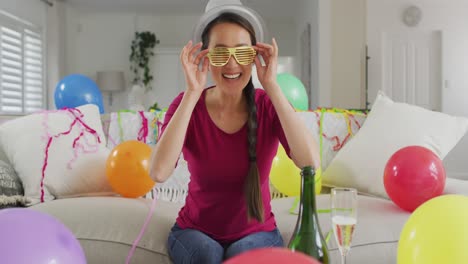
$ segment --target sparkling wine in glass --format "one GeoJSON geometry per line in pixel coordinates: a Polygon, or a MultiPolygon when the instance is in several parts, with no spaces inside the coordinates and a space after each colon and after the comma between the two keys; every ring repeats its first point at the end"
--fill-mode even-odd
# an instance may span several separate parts
{"type": "Polygon", "coordinates": [[[346,256],[350,250],[352,238],[357,220],[357,190],[352,188],[333,188],[331,191],[331,213],[334,236],[340,251],[342,259],[342,264],[346,264],[346,256]]]}

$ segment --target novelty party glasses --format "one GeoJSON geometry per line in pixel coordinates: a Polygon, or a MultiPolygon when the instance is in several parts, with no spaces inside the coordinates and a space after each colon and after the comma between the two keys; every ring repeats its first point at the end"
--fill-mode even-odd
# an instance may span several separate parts
{"type": "Polygon", "coordinates": [[[247,65],[251,64],[254,60],[256,52],[251,46],[242,46],[240,47],[235,47],[231,48],[223,47],[218,47],[211,49],[207,55],[212,66],[223,66],[227,64],[232,54],[239,65],[247,65]]]}

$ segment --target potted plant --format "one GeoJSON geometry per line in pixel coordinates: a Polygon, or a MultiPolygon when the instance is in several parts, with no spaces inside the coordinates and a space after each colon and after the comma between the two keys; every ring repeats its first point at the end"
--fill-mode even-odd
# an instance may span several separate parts
{"type": "Polygon", "coordinates": [[[142,32],[135,32],[135,36],[133,40],[131,46],[130,63],[130,68],[134,76],[133,80],[133,84],[143,84],[146,91],[150,90],[151,86],[150,84],[153,78],[150,67],[150,60],[154,55],[154,48],[160,41],[156,37],[154,33],[147,31],[142,32]]]}
{"type": "Polygon", "coordinates": [[[154,33],[147,31],[142,32],[135,32],[135,36],[131,44],[131,53],[129,57],[130,61],[130,69],[134,76],[132,81],[133,85],[128,98],[129,109],[137,111],[144,111],[145,109],[144,103],[145,99],[145,93],[151,89],[151,82],[153,77],[150,66],[150,61],[154,54],[154,48],[159,42],[154,33]]]}

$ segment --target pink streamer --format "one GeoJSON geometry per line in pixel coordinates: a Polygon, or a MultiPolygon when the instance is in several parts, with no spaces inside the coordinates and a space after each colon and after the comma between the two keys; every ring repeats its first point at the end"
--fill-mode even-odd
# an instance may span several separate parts
{"type": "Polygon", "coordinates": [[[158,132],[157,136],[157,140],[159,140],[159,138],[161,135],[162,130],[163,122],[160,121],[158,117],[157,126],[158,126],[157,130],[158,132]]]}
{"type": "Polygon", "coordinates": [[[42,204],[44,201],[44,185],[45,173],[48,163],[48,156],[49,148],[52,142],[52,137],[49,137],[46,145],[45,156],[45,158],[42,170],[40,186],[41,192],[41,197],[40,199],[42,204]]]}
{"type": "Polygon", "coordinates": [[[114,147],[118,144],[117,143],[111,136],[112,135],[108,135],[108,139],[111,143],[113,148],[114,147]]]}
{"type": "MultiPolygon", "coordinates": [[[[342,140],[337,136],[331,136],[327,135],[323,132],[322,131],[322,136],[326,139],[334,142],[334,144],[332,147],[333,151],[339,151],[350,138],[351,138],[352,135],[349,131],[343,140],[342,140]]],[[[358,128],[359,129],[361,128],[361,124],[357,121],[354,115],[354,114],[349,113],[345,113],[347,117],[348,117],[350,122],[353,121],[350,124],[351,127],[353,122],[358,128]]],[[[320,128],[320,120],[319,115],[316,111],[312,112],[316,115],[317,119],[317,123],[320,128]]]]}
{"type": "Polygon", "coordinates": [[[110,126],[115,120],[116,118],[117,120],[117,115],[112,114],[109,121],[108,132],[108,136],[107,134],[108,142],[109,140],[112,145],[112,147],[113,149],[116,145],[117,147],[118,142],[112,137],[110,132],[109,129],[110,131],[110,126]]]}
{"type": "Polygon", "coordinates": [[[79,126],[77,128],[81,130],[79,136],[74,139],[72,144],[73,152],[73,156],[71,160],[67,163],[67,168],[70,169],[73,162],[77,160],[80,149],[82,153],[93,153],[97,152],[98,148],[98,144],[91,144],[85,136],[85,132],[92,134],[98,143],[101,142],[100,138],[96,131],[88,126],[82,119],[85,116],[78,109],[74,108],[65,108],[60,110],[52,111],[43,111],[44,117],[42,124],[45,130],[46,134],[45,138],[44,138],[47,142],[45,151],[45,155],[43,167],[42,166],[40,189],[41,187],[41,202],[44,202],[44,195],[45,197],[44,186],[45,174],[48,163],[49,155],[49,150],[53,140],[61,136],[64,136],[70,134],[74,127],[79,126]],[[55,135],[51,135],[49,130],[48,123],[48,113],[66,112],[73,119],[67,131],[61,132],[55,135]],[[83,137],[84,145],[79,142],[83,137]],[[85,145],[88,147],[89,148],[85,149],[85,145]]]}
{"type": "MultiPolygon", "coordinates": [[[[144,232],[147,227],[154,212],[156,203],[156,197],[154,197],[152,203],[150,210],[142,227],[139,234],[133,243],[132,246],[131,250],[130,250],[126,260],[126,264],[129,264],[132,257],[136,249],[136,247],[143,236],[144,232]]],[[[155,192],[155,190],[153,187],[153,192],[155,192]]]]}
{"type": "Polygon", "coordinates": [[[148,135],[148,121],[146,117],[145,116],[143,111],[139,111],[138,113],[139,113],[142,120],[142,124],[140,130],[139,129],[137,140],[146,143],[146,139],[148,135]]]}

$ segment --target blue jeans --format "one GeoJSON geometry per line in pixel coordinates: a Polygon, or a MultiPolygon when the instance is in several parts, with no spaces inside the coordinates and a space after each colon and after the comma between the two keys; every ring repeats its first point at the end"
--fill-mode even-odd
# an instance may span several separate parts
{"type": "Polygon", "coordinates": [[[279,231],[276,227],[272,232],[259,232],[248,235],[230,244],[222,244],[203,233],[197,230],[191,229],[182,229],[176,223],[171,230],[168,239],[168,251],[174,264],[219,264],[224,260],[249,250],[257,248],[272,247],[283,247],[283,240],[279,231]]]}

